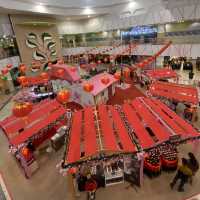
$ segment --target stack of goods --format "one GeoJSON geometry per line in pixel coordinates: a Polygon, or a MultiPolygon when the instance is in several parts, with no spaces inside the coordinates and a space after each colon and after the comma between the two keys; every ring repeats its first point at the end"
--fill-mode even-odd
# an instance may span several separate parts
{"type": "Polygon", "coordinates": [[[162,146],[161,147],[161,157],[162,169],[169,170],[176,170],[178,165],[178,158],[177,151],[175,146],[171,144],[166,144],[162,146]]]}
{"type": "Polygon", "coordinates": [[[150,177],[159,175],[161,171],[161,164],[160,153],[159,149],[155,148],[155,149],[150,150],[145,157],[144,164],[144,170],[146,174],[150,176],[150,177]]]}

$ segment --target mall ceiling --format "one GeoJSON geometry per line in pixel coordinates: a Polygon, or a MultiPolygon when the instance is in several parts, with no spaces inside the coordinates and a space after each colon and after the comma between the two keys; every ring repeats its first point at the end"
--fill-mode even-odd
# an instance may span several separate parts
{"type": "Polygon", "coordinates": [[[28,13],[34,13],[48,15],[58,16],[63,17],[67,17],[71,19],[83,19],[87,17],[95,17],[101,15],[128,15],[126,14],[135,15],[140,14],[140,11],[147,12],[152,6],[159,5],[168,9],[175,6],[180,6],[184,4],[194,4],[199,2],[199,0],[5,0],[0,0],[0,6],[2,11],[11,13],[9,14],[16,13],[18,14],[23,12],[28,13]]]}

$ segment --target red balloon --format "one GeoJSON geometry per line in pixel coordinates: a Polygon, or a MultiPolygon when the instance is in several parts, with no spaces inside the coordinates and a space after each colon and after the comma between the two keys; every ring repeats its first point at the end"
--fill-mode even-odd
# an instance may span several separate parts
{"type": "Polygon", "coordinates": [[[116,72],[114,75],[114,78],[118,80],[120,80],[121,76],[121,73],[120,72],[116,72]]]}
{"type": "Polygon", "coordinates": [[[93,85],[89,83],[85,83],[83,87],[83,89],[87,92],[91,92],[94,88],[94,86],[93,85]]]}
{"type": "Polygon", "coordinates": [[[43,71],[40,75],[40,76],[43,80],[47,80],[48,82],[49,77],[48,73],[44,72],[43,71]]]}
{"type": "Polygon", "coordinates": [[[8,69],[7,68],[3,68],[1,71],[2,74],[5,75],[8,73],[8,69]]]}
{"type": "Polygon", "coordinates": [[[32,103],[28,102],[18,102],[20,103],[15,103],[15,104],[12,111],[13,111],[13,115],[17,117],[24,117],[28,115],[32,110],[33,106],[32,107],[32,103]]]}
{"type": "Polygon", "coordinates": [[[101,80],[102,83],[106,85],[110,82],[110,79],[107,77],[103,77],[101,80]]]}
{"type": "Polygon", "coordinates": [[[62,90],[58,92],[57,97],[57,101],[63,104],[67,103],[70,97],[70,92],[67,90],[62,90]]]}
{"type": "Polygon", "coordinates": [[[13,65],[11,64],[7,64],[6,66],[8,69],[12,68],[13,65]]]}

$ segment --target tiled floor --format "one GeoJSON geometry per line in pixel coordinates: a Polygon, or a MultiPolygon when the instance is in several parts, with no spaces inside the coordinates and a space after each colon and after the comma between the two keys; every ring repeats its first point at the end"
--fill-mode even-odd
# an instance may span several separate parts
{"type": "MultiPolygon", "coordinates": [[[[13,157],[8,152],[8,143],[6,138],[0,130],[0,170],[5,178],[6,183],[10,192],[14,200],[74,200],[74,198],[72,186],[70,177],[63,177],[56,168],[56,164],[62,159],[63,153],[63,149],[58,152],[49,154],[45,152],[39,159],[38,157],[40,168],[34,176],[29,180],[25,179],[21,171],[13,157]]],[[[184,193],[180,193],[175,190],[170,190],[169,183],[174,176],[174,173],[168,173],[164,172],[159,177],[152,179],[152,180],[146,177],[144,178],[143,187],[135,189],[130,187],[129,189],[126,188],[127,184],[122,184],[107,188],[97,190],[96,200],[128,200],[132,199],[141,200],[183,200],[188,197],[192,195],[200,192],[200,170],[194,179],[193,185],[186,185],[184,193]]],[[[200,162],[200,143],[199,148],[194,149],[194,145],[190,144],[180,146],[180,156],[186,156],[187,152],[194,150],[200,162]]],[[[10,102],[0,113],[0,119],[2,119],[6,116],[11,112],[12,102],[10,102]]],[[[80,200],[85,200],[87,195],[81,194],[80,200]]],[[[196,124],[199,125],[200,121],[196,124]]]]}

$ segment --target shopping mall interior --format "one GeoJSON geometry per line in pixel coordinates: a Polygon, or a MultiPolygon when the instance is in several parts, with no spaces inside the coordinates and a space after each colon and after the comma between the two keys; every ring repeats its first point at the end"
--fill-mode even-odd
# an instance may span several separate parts
{"type": "Polygon", "coordinates": [[[43,0],[0,0],[0,200],[127,200],[131,199],[140,200],[200,200],[200,172],[199,168],[200,154],[200,0],[43,0]]]}

